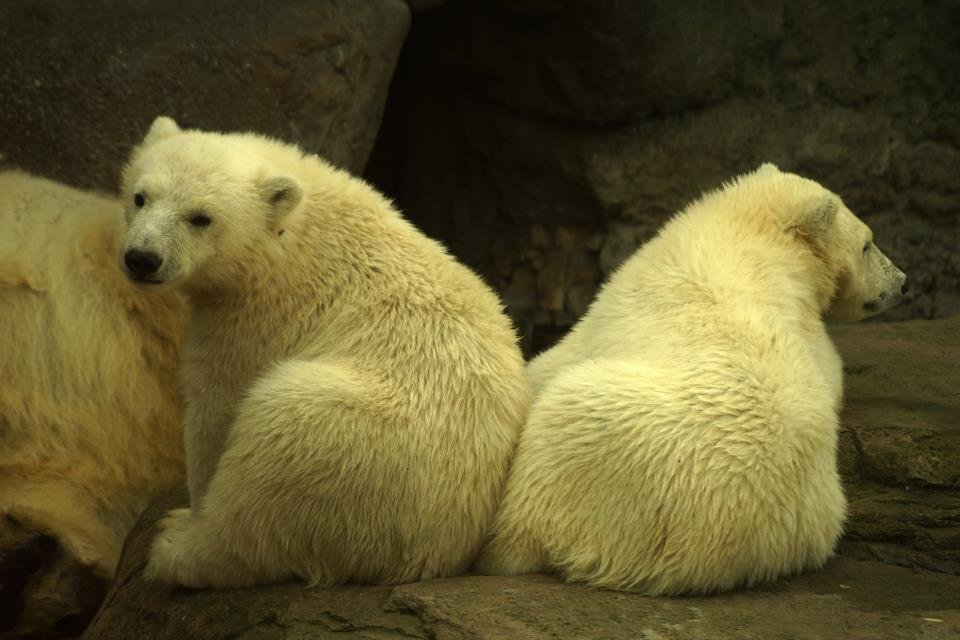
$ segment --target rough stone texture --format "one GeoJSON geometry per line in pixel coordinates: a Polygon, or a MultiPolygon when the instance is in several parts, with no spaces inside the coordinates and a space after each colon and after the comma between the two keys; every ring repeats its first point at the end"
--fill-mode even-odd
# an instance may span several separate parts
{"type": "Polygon", "coordinates": [[[284,585],[251,590],[194,593],[149,587],[136,575],[129,577],[124,594],[128,599],[103,612],[84,636],[89,639],[117,640],[149,638],[177,640],[184,638],[262,640],[305,638],[384,638],[479,639],[574,638],[712,640],[847,638],[929,639],[954,638],[960,631],[960,612],[955,595],[960,579],[845,558],[831,563],[823,573],[799,577],[770,587],[713,598],[655,599],[565,585],[543,575],[510,578],[466,577],[395,587],[347,587],[311,591],[300,585],[284,585]]]}
{"type": "Polygon", "coordinates": [[[852,555],[910,566],[917,566],[960,575],[960,381],[960,315],[941,320],[835,326],[832,330],[844,359],[846,404],[841,417],[843,425],[840,443],[840,469],[848,483],[849,517],[843,551],[852,555]]]}
{"type": "Polygon", "coordinates": [[[410,217],[484,274],[500,291],[512,291],[511,310],[523,332],[528,355],[547,347],[571,324],[600,281],[673,213],[705,190],[766,160],[818,180],[841,195],[853,210],[875,227],[878,243],[914,280],[910,300],[886,315],[887,319],[943,317],[960,311],[960,151],[960,37],[960,4],[950,0],[839,3],[820,0],[762,3],[734,0],[713,3],[694,0],[611,3],[588,0],[464,0],[418,14],[394,89],[382,154],[401,154],[404,162],[372,167],[370,175],[399,201],[410,217]],[[556,267],[568,261],[589,261],[597,268],[590,274],[556,267]],[[561,226],[574,235],[573,248],[552,236],[561,226]],[[545,229],[550,242],[538,245],[536,224],[545,229]]]}
{"type": "Polygon", "coordinates": [[[52,3],[23,0],[0,0],[0,161],[81,187],[116,188],[121,164],[157,115],[168,114],[185,125],[215,130],[253,130],[296,142],[355,172],[363,169],[375,139],[391,75],[409,26],[409,7],[401,0],[280,0],[268,3],[251,0],[202,1],[184,0],[91,0],[52,3]]]}
{"type": "Polygon", "coordinates": [[[248,589],[197,591],[145,583],[141,576],[154,523],[166,509],[186,501],[182,493],[150,508],[128,541],[117,579],[100,612],[83,637],[87,640],[195,639],[212,640],[273,640],[303,638],[429,638],[438,640],[476,638],[589,638],[708,639],[715,640],[836,638],[945,639],[960,635],[960,577],[844,558],[832,561],[823,572],[796,577],[766,587],[713,597],[658,599],[563,584],[551,577],[538,575],[507,578],[470,576],[391,587],[350,586],[328,589],[309,589],[297,583],[248,589]]]}
{"type": "Polygon", "coordinates": [[[957,638],[960,630],[960,462],[949,452],[960,450],[960,316],[953,319],[840,327],[834,332],[847,364],[847,393],[840,467],[849,484],[850,520],[840,556],[822,572],[784,580],[765,587],[706,598],[657,599],[563,584],[546,575],[505,578],[471,576],[392,587],[351,586],[319,591],[294,584],[225,591],[196,591],[151,585],[140,578],[156,520],[168,509],[186,503],[183,491],[151,507],[128,539],[117,580],[85,637],[89,640],[138,640],[142,638],[265,639],[341,637],[346,634],[364,638],[645,638],[652,639],[957,638]]]}

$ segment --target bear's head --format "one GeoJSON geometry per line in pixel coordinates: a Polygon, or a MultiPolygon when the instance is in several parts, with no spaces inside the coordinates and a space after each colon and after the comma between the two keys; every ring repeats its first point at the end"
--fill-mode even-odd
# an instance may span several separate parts
{"type": "Polygon", "coordinates": [[[272,169],[269,160],[272,154],[289,152],[283,145],[249,134],[222,134],[182,129],[170,118],[160,117],[155,120],[143,141],[133,152],[123,174],[123,197],[127,224],[120,256],[121,267],[132,281],[145,287],[157,287],[165,284],[190,283],[202,286],[216,286],[242,276],[250,262],[282,228],[284,218],[294,212],[303,199],[303,189],[294,177],[272,169]]]}
{"type": "Polygon", "coordinates": [[[871,229],[846,207],[840,198],[814,181],[792,174],[780,172],[775,166],[767,164],[762,166],[756,175],[766,176],[768,201],[779,203],[774,209],[781,229],[800,243],[804,251],[812,253],[823,275],[824,317],[830,320],[853,322],[878,314],[898,304],[908,289],[907,278],[875,244],[871,229]]]}

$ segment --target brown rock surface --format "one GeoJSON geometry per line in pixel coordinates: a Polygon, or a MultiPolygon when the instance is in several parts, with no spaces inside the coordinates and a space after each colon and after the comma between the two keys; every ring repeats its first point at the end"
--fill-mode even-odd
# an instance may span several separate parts
{"type": "Polygon", "coordinates": [[[184,502],[182,493],[152,507],[129,539],[117,580],[101,610],[85,634],[85,640],[203,639],[273,640],[303,638],[429,638],[438,639],[495,638],[512,639],[535,638],[763,639],[840,638],[955,638],[960,631],[960,577],[846,558],[835,559],[822,572],[788,579],[766,587],[706,598],[651,598],[565,584],[544,575],[509,577],[466,576],[393,587],[352,586],[313,590],[297,583],[247,589],[199,591],[150,584],[140,577],[155,522],[167,508],[184,502]]]}
{"type": "Polygon", "coordinates": [[[281,585],[252,590],[195,593],[146,587],[137,576],[127,588],[129,598],[143,598],[114,606],[100,615],[84,636],[90,640],[195,639],[274,640],[300,638],[431,638],[439,640],[475,638],[508,639],[540,638],[705,639],[715,640],[832,638],[947,639],[960,635],[960,614],[956,594],[960,578],[842,558],[831,563],[822,573],[799,577],[765,588],[710,598],[661,599],[591,590],[540,575],[505,578],[472,576],[393,587],[345,587],[312,591],[300,585],[281,585]]]}
{"type": "Polygon", "coordinates": [[[960,636],[960,574],[960,511],[960,487],[956,471],[960,417],[960,316],[946,320],[842,326],[833,330],[847,364],[847,395],[840,461],[851,505],[847,539],[841,544],[841,554],[821,572],[790,578],[765,587],[704,598],[650,598],[565,584],[545,575],[506,578],[470,576],[392,587],[349,586],[319,591],[295,584],[225,591],[195,591],[145,583],[141,575],[155,520],[169,508],[185,501],[184,494],[171,496],[149,510],[127,542],[118,578],[86,636],[90,640],[140,640],[144,638],[277,639],[342,637],[379,638],[625,638],[674,639],[955,638],[960,636]]]}
{"type": "Polygon", "coordinates": [[[0,161],[78,186],[112,189],[117,185],[120,165],[157,115],[168,114],[184,125],[212,130],[253,130],[300,144],[355,172],[363,168],[375,140],[390,79],[409,25],[409,7],[401,0],[280,0],[268,3],[251,0],[214,2],[135,0],[112,2],[101,0],[49,3],[26,0],[0,0],[0,161]]]}

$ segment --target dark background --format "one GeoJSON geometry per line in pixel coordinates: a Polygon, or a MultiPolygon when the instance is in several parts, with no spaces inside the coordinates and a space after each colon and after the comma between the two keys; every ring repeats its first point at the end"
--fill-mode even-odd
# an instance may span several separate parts
{"type": "Polygon", "coordinates": [[[912,279],[910,299],[884,316],[888,320],[940,317],[960,312],[960,87],[960,1],[825,2],[533,0],[411,2],[436,8],[411,12],[401,0],[171,2],[87,0],[65,4],[1,0],[0,17],[0,155],[3,161],[77,185],[113,190],[125,154],[159,113],[169,114],[186,126],[225,130],[253,129],[299,143],[364,176],[397,201],[405,214],[485,277],[504,297],[530,355],[553,343],[583,313],[601,281],[672,213],[702,192],[767,160],[817,180],[840,195],[875,231],[878,243],[912,279]]]}

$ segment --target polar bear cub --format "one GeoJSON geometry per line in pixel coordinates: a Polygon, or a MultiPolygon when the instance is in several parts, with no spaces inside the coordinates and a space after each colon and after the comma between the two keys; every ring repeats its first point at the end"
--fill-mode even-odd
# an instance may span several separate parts
{"type": "Polygon", "coordinates": [[[907,278],[875,247],[870,230],[834,194],[812,181],[766,165],[690,205],[618,270],[570,335],[527,367],[535,398],[490,540],[476,566],[482,573],[511,574],[553,569],[572,581],[651,594],[704,593],[757,583],[819,566],[831,555],[845,518],[845,501],[836,466],[838,415],[842,394],[841,360],[826,332],[823,317],[857,321],[898,303],[907,278]]]}
{"type": "Polygon", "coordinates": [[[371,187],[296,147],[251,134],[222,134],[180,129],[170,118],[158,118],[125,169],[123,191],[128,226],[120,262],[129,276],[145,288],[175,287],[186,294],[192,309],[180,378],[186,402],[185,439],[191,508],[173,511],[161,524],[145,572],[149,578],[196,587],[249,585],[298,577],[320,586],[343,582],[400,583],[455,574],[468,568],[493,517],[530,397],[516,337],[497,297],[473,274],[405,220],[371,187]]]}

